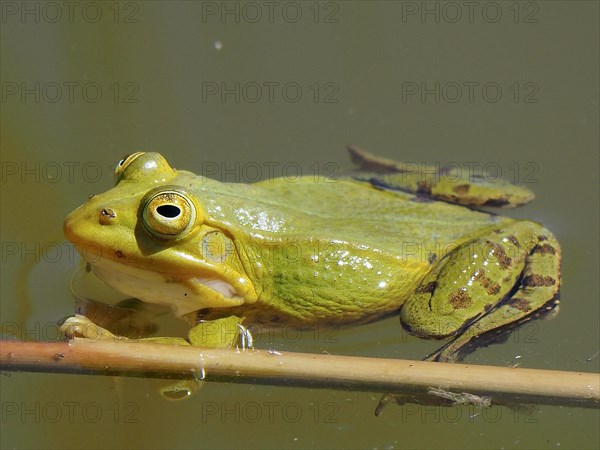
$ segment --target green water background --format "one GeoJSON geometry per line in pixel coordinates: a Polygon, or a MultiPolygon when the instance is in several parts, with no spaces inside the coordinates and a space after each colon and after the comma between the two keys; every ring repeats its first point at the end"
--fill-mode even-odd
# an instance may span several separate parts
{"type": "MultiPolygon", "coordinates": [[[[597,372],[599,368],[598,236],[599,100],[599,3],[589,1],[483,2],[471,12],[463,3],[368,1],[251,3],[171,1],[83,2],[69,11],[68,2],[2,2],[1,43],[1,144],[2,156],[1,219],[2,260],[1,303],[2,331],[31,339],[56,339],[54,321],[73,310],[68,284],[78,262],[61,235],[62,219],[89,195],[106,190],[112,183],[112,168],[122,155],[137,150],[160,150],[174,166],[208,174],[227,181],[248,181],[269,176],[321,173],[351,168],[343,146],[352,142],[390,158],[467,168],[474,165],[531,187],[537,201],[508,215],[540,221],[556,234],[564,250],[561,312],[556,320],[531,324],[512,334],[507,343],[478,351],[466,360],[473,363],[597,372]]],[[[598,448],[598,411],[546,405],[533,410],[391,407],[378,419],[372,415],[380,394],[371,393],[212,383],[189,401],[169,404],[158,397],[148,380],[128,379],[115,384],[112,378],[38,374],[1,375],[1,448],[598,448]]],[[[260,346],[277,349],[418,359],[436,346],[405,335],[394,317],[371,325],[340,330],[334,335],[311,333],[259,337],[260,346]]]]}

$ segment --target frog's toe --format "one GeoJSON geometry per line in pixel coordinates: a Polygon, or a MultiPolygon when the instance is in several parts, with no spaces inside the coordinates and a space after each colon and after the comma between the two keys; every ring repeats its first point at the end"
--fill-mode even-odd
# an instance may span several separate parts
{"type": "Polygon", "coordinates": [[[249,329],[240,323],[238,324],[240,347],[242,350],[249,349],[254,349],[253,342],[253,337],[249,329]]]}
{"type": "Polygon", "coordinates": [[[71,338],[78,337],[96,340],[122,340],[126,338],[114,335],[114,334],[104,328],[100,327],[83,315],[75,314],[75,315],[67,317],[60,322],[60,330],[66,337],[71,338]]]}
{"type": "Polygon", "coordinates": [[[394,394],[389,393],[385,393],[381,398],[376,408],[375,409],[374,414],[375,416],[379,416],[383,410],[390,401],[394,400],[394,394]]]}
{"type": "MultiPolygon", "coordinates": [[[[64,326],[62,325],[70,319],[75,317],[76,316],[75,314],[71,314],[71,315],[64,316],[64,317],[60,319],[55,323],[60,327],[64,326]]],[[[62,330],[62,328],[61,327],[61,332],[62,330]]]]}
{"type": "Polygon", "coordinates": [[[423,361],[439,362],[446,363],[453,363],[460,362],[466,356],[465,352],[461,352],[465,347],[455,347],[450,344],[455,341],[451,341],[451,342],[425,357],[423,361]]]}

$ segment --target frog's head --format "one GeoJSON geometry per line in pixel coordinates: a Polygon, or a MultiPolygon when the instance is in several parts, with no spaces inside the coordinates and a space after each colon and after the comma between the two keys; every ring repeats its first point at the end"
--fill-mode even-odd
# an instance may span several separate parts
{"type": "Polygon", "coordinates": [[[160,154],[137,152],[121,160],[115,170],[116,186],[104,193],[92,196],[86,203],[71,213],[65,220],[64,227],[65,234],[100,278],[117,291],[144,301],[170,305],[178,316],[204,308],[219,308],[255,302],[258,297],[252,283],[243,270],[242,261],[227,230],[206,223],[204,210],[198,199],[178,181],[191,179],[188,172],[174,170],[160,154]]]}

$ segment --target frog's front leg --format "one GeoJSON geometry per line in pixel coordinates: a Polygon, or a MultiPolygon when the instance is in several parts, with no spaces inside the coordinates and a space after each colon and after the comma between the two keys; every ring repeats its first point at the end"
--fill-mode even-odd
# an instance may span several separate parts
{"type": "MultiPolygon", "coordinates": [[[[96,340],[109,341],[136,341],[177,345],[187,345],[207,347],[234,347],[238,342],[241,348],[252,348],[252,337],[248,330],[242,325],[243,318],[231,316],[225,318],[207,321],[201,321],[190,329],[187,340],[179,337],[153,337],[137,339],[133,339],[113,334],[112,332],[96,324],[83,315],[77,314],[64,319],[60,326],[63,333],[69,338],[78,337],[96,340]]],[[[196,380],[180,380],[176,382],[171,381],[159,388],[161,395],[170,400],[179,400],[187,398],[200,388],[203,382],[200,378],[196,380]]],[[[187,318],[194,320],[195,316],[187,318]]]]}
{"type": "Polygon", "coordinates": [[[554,236],[540,225],[532,222],[523,221],[508,223],[492,230],[472,241],[459,246],[436,264],[401,310],[401,322],[414,334],[429,338],[455,337],[446,345],[426,359],[450,362],[456,360],[461,349],[482,334],[497,328],[527,320],[536,312],[552,309],[558,304],[560,268],[560,247],[554,236]]]}
{"type": "Polygon", "coordinates": [[[151,337],[135,339],[117,335],[95,323],[83,315],[75,314],[64,319],[60,325],[61,332],[70,338],[75,337],[85,338],[94,340],[133,341],[149,342],[176,345],[188,345],[208,347],[234,347],[238,342],[241,348],[252,348],[252,337],[248,330],[242,325],[243,318],[232,316],[208,321],[202,320],[192,326],[189,332],[187,340],[179,337],[151,337]]]}
{"type": "Polygon", "coordinates": [[[234,315],[222,318],[210,320],[199,320],[189,332],[188,337],[190,344],[194,346],[217,348],[235,347],[236,345],[243,349],[254,347],[252,336],[247,328],[242,325],[243,319],[234,315]]]}
{"type": "Polygon", "coordinates": [[[179,345],[191,345],[186,339],[178,337],[155,337],[135,339],[122,336],[113,333],[107,329],[98,325],[85,316],[78,314],[66,318],[59,324],[61,332],[68,338],[78,337],[93,340],[109,341],[111,340],[116,342],[123,341],[142,341],[168,344],[179,345]]]}

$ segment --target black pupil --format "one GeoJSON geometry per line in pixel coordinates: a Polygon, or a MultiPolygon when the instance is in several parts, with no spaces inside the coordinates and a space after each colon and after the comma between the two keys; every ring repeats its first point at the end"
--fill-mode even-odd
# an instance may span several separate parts
{"type": "Polygon", "coordinates": [[[168,204],[166,205],[162,205],[158,207],[157,208],[157,212],[162,216],[168,218],[174,218],[180,215],[181,211],[179,207],[175,205],[172,205],[168,204]]]}

